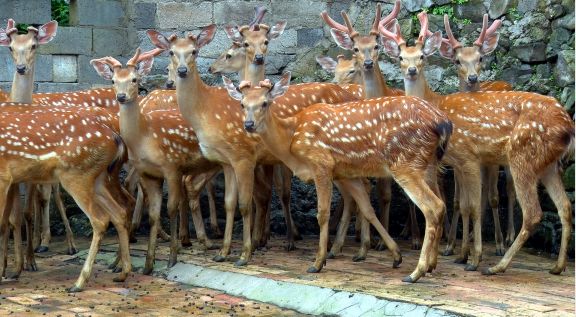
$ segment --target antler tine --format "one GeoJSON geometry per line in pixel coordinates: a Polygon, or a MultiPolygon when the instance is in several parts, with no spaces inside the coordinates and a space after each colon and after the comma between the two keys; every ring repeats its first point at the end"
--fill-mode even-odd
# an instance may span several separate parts
{"type": "Polygon", "coordinates": [[[495,20],[489,28],[487,28],[488,22],[488,14],[484,14],[483,19],[483,23],[482,30],[478,38],[474,43],[474,45],[478,46],[482,46],[484,41],[485,37],[488,36],[492,35],[501,25],[502,24],[501,20],[495,20]]]}
{"type": "Polygon", "coordinates": [[[443,41],[447,41],[453,49],[456,49],[462,47],[462,45],[454,36],[451,30],[449,19],[448,15],[444,14],[444,23],[446,32],[448,39],[443,39],[443,41]]]}
{"type": "Polygon", "coordinates": [[[348,28],[332,19],[332,18],[328,16],[328,14],[325,10],[323,11],[322,11],[320,15],[321,17],[329,27],[339,30],[343,32],[348,32],[348,28]]]}
{"type": "Polygon", "coordinates": [[[139,60],[141,53],[141,49],[138,47],[136,50],[135,54],[131,59],[127,61],[126,65],[129,66],[136,66],[139,61],[139,60]]]}
{"type": "Polygon", "coordinates": [[[428,17],[426,12],[422,11],[417,15],[421,25],[421,29],[418,38],[416,42],[423,43],[426,38],[430,33],[428,29],[428,17]]]}
{"type": "Polygon", "coordinates": [[[106,56],[98,59],[95,59],[91,60],[91,64],[94,61],[99,61],[103,62],[107,64],[113,68],[121,68],[122,66],[121,62],[120,62],[116,59],[115,58],[110,56],[106,56]]]}
{"type": "Polygon", "coordinates": [[[385,26],[391,21],[397,17],[400,11],[401,0],[397,0],[395,3],[394,7],[390,14],[388,15],[384,18],[379,20],[379,24],[378,26],[380,30],[383,26],[385,26]]]}
{"type": "Polygon", "coordinates": [[[155,48],[151,50],[143,53],[141,54],[140,55],[137,61],[138,62],[139,62],[150,57],[150,56],[155,57],[165,51],[163,50],[165,49],[155,48]]]}
{"type": "Polygon", "coordinates": [[[369,33],[371,34],[369,35],[378,35],[378,27],[381,17],[381,6],[379,2],[376,7],[376,13],[372,27],[369,33]]]}
{"type": "Polygon", "coordinates": [[[243,80],[243,82],[242,80],[238,86],[238,90],[240,91],[245,88],[250,88],[252,84],[251,81],[245,80],[243,80]]]}
{"type": "Polygon", "coordinates": [[[17,28],[15,26],[15,21],[12,19],[8,19],[7,24],[6,33],[9,37],[12,34],[17,32],[17,28]]]}
{"type": "Polygon", "coordinates": [[[348,15],[345,11],[341,11],[341,14],[347,27],[347,31],[346,31],[350,37],[350,38],[354,38],[355,36],[359,35],[359,33],[355,31],[348,15]]]}
{"type": "Polygon", "coordinates": [[[404,44],[406,43],[402,36],[400,28],[398,27],[398,23],[396,19],[392,19],[387,25],[383,24],[384,20],[380,22],[379,27],[379,32],[385,37],[395,41],[399,46],[404,44]],[[387,28],[395,28],[391,31],[387,28]]]}
{"type": "Polygon", "coordinates": [[[255,15],[253,19],[250,23],[249,26],[251,30],[255,25],[257,25],[261,24],[265,14],[267,13],[267,9],[264,7],[255,7],[255,15]]]}
{"type": "Polygon", "coordinates": [[[264,80],[259,82],[259,86],[263,88],[267,88],[269,89],[273,87],[271,86],[273,86],[271,81],[269,80],[271,79],[266,79],[264,80]]]}

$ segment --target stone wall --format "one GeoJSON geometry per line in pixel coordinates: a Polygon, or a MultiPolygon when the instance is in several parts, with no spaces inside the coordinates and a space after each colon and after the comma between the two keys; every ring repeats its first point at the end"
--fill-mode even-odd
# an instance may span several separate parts
{"type": "MultiPolygon", "coordinates": [[[[151,27],[167,34],[189,31],[197,32],[202,26],[215,22],[219,27],[213,42],[201,50],[198,69],[205,74],[209,65],[230,43],[221,27],[227,24],[246,24],[252,18],[254,6],[263,5],[269,9],[264,21],[269,24],[282,20],[289,21],[284,34],[270,45],[267,72],[271,78],[285,70],[291,70],[296,81],[313,81],[328,80],[332,77],[320,69],[314,58],[321,54],[333,56],[343,53],[350,54],[336,47],[319,15],[325,9],[337,20],[341,21],[339,12],[346,9],[358,30],[365,31],[373,17],[376,2],[382,3],[384,13],[389,12],[394,0],[373,1],[363,0],[250,0],[246,1],[226,0],[205,1],[201,0],[70,0],[71,14],[69,27],[59,27],[57,36],[51,43],[40,47],[36,73],[38,91],[74,90],[107,83],[99,78],[88,62],[91,58],[110,55],[125,59],[139,46],[146,50],[152,47],[144,32],[151,27]]],[[[482,79],[502,79],[513,83],[516,89],[527,90],[555,96],[574,114],[574,0],[404,0],[399,18],[406,38],[413,38],[420,28],[414,16],[423,9],[428,9],[432,31],[439,29],[443,31],[442,16],[435,13],[451,10],[453,31],[466,45],[478,35],[482,14],[489,12],[491,19],[499,18],[503,20],[499,45],[496,51],[485,60],[485,70],[482,74],[482,79]]],[[[12,16],[17,23],[40,24],[50,20],[50,0],[19,1],[0,1],[0,22],[12,16]]],[[[427,72],[432,87],[442,92],[456,91],[457,80],[454,65],[436,55],[430,58],[427,72]]],[[[147,80],[145,88],[149,90],[163,82],[168,58],[160,55],[156,60],[152,76],[147,80]]],[[[6,49],[0,49],[0,67],[8,71],[0,72],[0,87],[8,89],[14,67],[6,49]]],[[[402,83],[396,63],[382,54],[381,67],[390,84],[401,87],[402,83]]],[[[204,78],[211,83],[218,83],[220,79],[206,74],[204,78]]]]}

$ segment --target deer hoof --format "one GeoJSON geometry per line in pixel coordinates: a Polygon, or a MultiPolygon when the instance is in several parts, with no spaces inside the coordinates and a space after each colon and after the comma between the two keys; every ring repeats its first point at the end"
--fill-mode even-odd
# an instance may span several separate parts
{"type": "Polygon", "coordinates": [[[458,258],[454,260],[454,263],[461,264],[466,264],[467,262],[467,258],[458,258]]]}
{"type": "Polygon", "coordinates": [[[400,256],[401,257],[397,260],[394,260],[393,263],[393,268],[399,268],[399,267],[402,262],[402,257],[400,256]]]}
{"type": "Polygon", "coordinates": [[[563,271],[563,269],[555,266],[555,267],[550,270],[549,271],[550,274],[557,275],[561,274],[563,271]]]}
{"type": "Polygon", "coordinates": [[[78,251],[76,248],[73,247],[68,250],[68,255],[73,255],[79,252],[78,251]]]}
{"type": "Polygon", "coordinates": [[[449,251],[448,249],[443,252],[443,256],[449,256],[454,255],[454,251],[450,249],[449,251]]]}
{"type": "Polygon", "coordinates": [[[497,274],[494,272],[489,268],[484,268],[486,269],[481,270],[481,274],[484,275],[488,276],[497,274]]]}
{"type": "Polygon", "coordinates": [[[213,261],[218,262],[223,262],[225,261],[225,257],[221,255],[217,255],[213,257],[213,261]]]}
{"type": "Polygon", "coordinates": [[[113,282],[124,282],[126,279],[125,275],[124,277],[117,277],[113,278],[113,282]]]}
{"type": "Polygon", "coordinates": [[[497,256],[504,256],[505,252],[506,251],[502,248],[497,248],[495,254],[497,256]]]}
{"type": "Polygon", "coordinates": [[[48,251],[50,249],[46,246],[41,246],[43,245],[39,246],[33,251],[36,253],[43,253],[48,251]]]}
{"type": "Polygon", "coordinates": [[[296,249],[294,242],[289,242],[285,248],[286,251],[292,251],[296,249]]]}
{"type": "Polygon", "coordinates": [[[67,291],[68,293],[72,293],[81,292],[82,290],[82,288],[75,286],[68,288],[67,291]]]}
{"type": "Polygon", "coordinates": [[[321,270],[321,268],[319,269],[314,266],[312,266],[307,269],[307,273],[319,273],[321,270]]]}
{"type": "Polygon", "coordinates": [[[328,259],[332,259],[336,258],[335,253],[331,251],[329,253],[328,251],[327,258],[328,259]]]}
{"type": "Polygon", "coordinates": [[[469,264],[465,266],[464,270],[467,271],[476,271],[477,269],[477,265],[476,265],[469,264]]]}
{"type": "Polygon", "coordinates": [[[421,248],[421,246],[420,241],[413,241],[412,244],[412,250],[420,250],[421,248]]]}
{"type": "Polygon", "coordinates": [[[146,267],[143,269],[143,273],[141,274],[146,275],[151,275],[153,270],[153,267],[146,267]]]}
{"type": "Polygon", "coordinates": [[[352,258],[353,262],[359,262],[364,261],[366,260],[366,256],[362,255],[356,255],[352,258]]]}
{"type": "Polygon", "coordinates": [[[411,276],[407,276],[403,278],[402,277],[402,282],[409,283],[414,283],[415,281],[411,276]]]}
{"type": "Polygon", "coordinates": [[[188,240],[186,241],[181,241],[182,248],[183,247],[191,247],[192,245],[192,243],[188,240]]]}
{"type": "Polygon", "coordinates": [[[248,262],[248,261],[244,259],[240,259],[236,261],[234,265],[237,267],[246,266],[248,262]]]}

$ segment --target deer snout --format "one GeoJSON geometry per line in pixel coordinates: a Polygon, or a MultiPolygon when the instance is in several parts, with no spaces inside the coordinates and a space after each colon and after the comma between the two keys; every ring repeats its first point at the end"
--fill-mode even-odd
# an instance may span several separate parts
{"type": "Polygon", "coordinates": [[[250,132],[254,132],[255,130],[255,122],[251,120],[248,120],[244,122],[244,126],[246,131],[250,132]]]}
{"type": "Polygon", "coordinates": [[[365,69],[372,69],[374,66],[374,61],[372,60],[365,60],[363,64],[365,69]]]}
{"type": "Polygon", "coordinates": [[[124,103],[126,100],[126,94],[124,93],[118,93],[116,96],[117,101],[121,103],[124,103]]]}
{"type": "Polygon", "coordinates": [[[260,65],[262,65],[264,62],[264,56],[262,54],[258,54],[256,55],[255,55],[254,59],[254,63],[260,65]]]}
{"type": "Polygon", "coordinates": [[[20,65],[16,65],[16,69],[18,73],[22,75],[25,74],[27,68],[26,65],[22,64],[18,64],[20,65]]]}
{"type": "Polygon", "coordinates": [[[184,66],[179,66],[177,69],[178,76],[182,78],[185,78],[187,76],[188,68],[184,66]]]}
{"type": "Polygon", "coordinates": [[[169,89],[173,89],[174,87],[174,81],[172,80],[167,80],[166,83],[166,88],[169,89]]]}
{"type": "Polygon", "coordinates": [[[478,79],[478,75],[474,74],[475,75],[469,75],[468,77],[468,81],[472,84],[473,84],[477,83],[478,79]]]}
{"type": "Polygon", "coordinates": [[[414,76],[417,75],[417,68],[415,67],[409,67],[408,69],[408,73],[410,76],[414,76]]]}

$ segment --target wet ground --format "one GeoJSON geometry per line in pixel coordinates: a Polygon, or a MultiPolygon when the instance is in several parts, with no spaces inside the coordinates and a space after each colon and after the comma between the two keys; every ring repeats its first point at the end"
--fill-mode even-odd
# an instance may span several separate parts
{"type": "MultiPolygon", "coordinates": [[[[358,263],[351,262],[357,245],[350,238],[342,256],[329,261],[320,274],[307,274],[306,270],[312,262],[317,244],[316,237],[308,237],[303,241],[297,241],[297,250],[289,252],[284,250],[283,238],[272,238],[266,251],[256,251],[248,267],[234,267],[233,262],[238,253],[233,254],[227,262],[217,263],[211,261],[217,250],[204,251],[197,242],[191,248],[181,249],[178,261],[226,272],[232,272],[279,281],[318,286],[335,290],[373,295],[378,298],[422,305],[457,314],[475,316],[573,316],[575,304],[574,262],[570,260],[567,270],[558,277],[547,272],[554,264],[555,259],[531,253],[529,249],[521,250],[505,273],[487,277],[477,272],[465,272],[462,265],[452,263],[456,256],[439,256],[438,270],[414,284],[401,283],[401,278],[410,273],[415,266],[419,252],[411,250],[408,241],[399,241],[404,261],[399,269],[393,269],[390,253],[371,250],[366,261],[358,263]]],[[[299,313],[274,306],[227,295],[220,291],[193,287],[164,280],[161,276],[165,272],[165,262],[157,261],[158,278],[139,274],[146,248],[146,238],[140,237],[138,243],[131,245],[135,273],[124,283],[112,283],[113,276],[102,263],[95,267],[95,273],[83,293],[69,295],[63,290],[73,284],[80,269],[81,258],[57,254],[65,250],[61,244],[53,246],[53,251],[38,262],[41,272],[24,272],[20,280],[0,284],[0,315],[12,312],[18,315],[22,313],[56,316],[87,316],[120,315],[173,316],[199,314],[254,316],[293,316],[299,313]]],[[[495,256],[493,244],[486,243],[480,268],[495,264],[501,257],[495,256]]],[[[116,249],[113,237],[108,237],[101,249],[99,257],[102,261],[112,257],[116,249]]],[[[158,259],[167,259],[168,243],[162,242],[157,252],[158,259]]],[[[237,252],[241,247],[236,239],[232,248],[237,252]]],[[[86,239],[79,241],[80,248],[87,248],[86,239]]]]}

